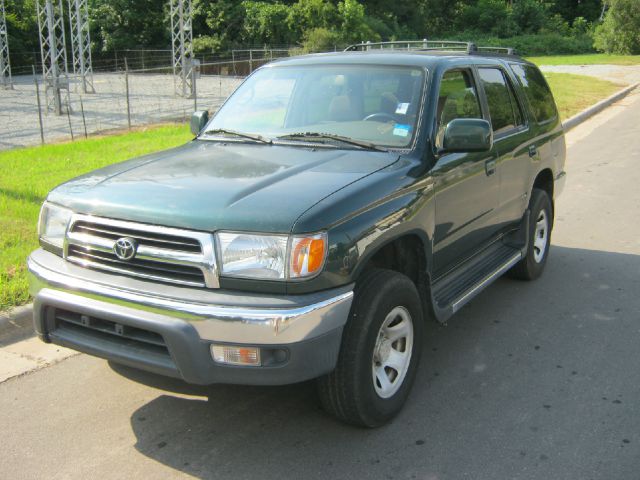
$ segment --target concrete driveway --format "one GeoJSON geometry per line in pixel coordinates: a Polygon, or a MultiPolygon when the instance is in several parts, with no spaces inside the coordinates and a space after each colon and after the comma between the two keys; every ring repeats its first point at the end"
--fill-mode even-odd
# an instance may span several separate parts
{"type": "Polygon", "coordinates": [[[40,370],[0,383],[0,478],[220,478],[263,479],[279,478],[384,479],[636,479],[640,470],[640,139],[640,95],[635,94],[572,131],[569,136],[568,185],[558,204],[552,251],[544,276],[533,284],[501,279],[466,307],[445,327],[429,325],[420,373],[406,408],[392,424],[376,430],[355,429],[335,422],[318,408],[312,383],[276,388],[221,386],[196,389],[129,370],[121,371],[146,383],[181,392],[173,393],[125,379],[105,362],[82,354],[40,370]]]}

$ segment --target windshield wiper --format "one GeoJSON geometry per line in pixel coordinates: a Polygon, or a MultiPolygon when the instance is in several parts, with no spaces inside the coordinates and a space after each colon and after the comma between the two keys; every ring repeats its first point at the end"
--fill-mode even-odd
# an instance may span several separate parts
{"type": "Polygon", "coordinates": [[[316,139],[328,139],[360,147],[366,149],[380,151],[386,151],[388,150],[373,143],[354,139],[349,137],[329,133],[311,132],[298,132],[275,137],[279,140],[288,140],[307,139],[311,140],[316,139]]]}
{"type": "Polygon", "coordinates": [[[220,134],[234,136],[251,140],[262,143],[269,144],[273,143],[271,139],[268,139],[260,135],[241,132],[235,130],[219,128],[204,131],[204,135],[213,135],[220,134]]]}

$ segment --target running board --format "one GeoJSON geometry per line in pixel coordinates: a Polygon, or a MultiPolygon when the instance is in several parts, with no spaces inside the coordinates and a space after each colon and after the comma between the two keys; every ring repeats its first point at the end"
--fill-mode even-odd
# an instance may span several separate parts
{"type": "Polygon", "coordinates": [[[456,313],[460,309],[494,281],[508,271],[512,267],[522,259],[522,254],[518,252],[495,271],[487,276],[479,283],[470,290],[465,293],[462,297],[452,304],[452,313],[456,313]]]}
{"type": "Polygon", "coordinates": [[[498,241],[476,256],[435,282],[431,289],[433,310],[437,320],[444,323],[455,313],[482,291],[521,260],[523,256],[523,250],[510,246],[498,241]]]}

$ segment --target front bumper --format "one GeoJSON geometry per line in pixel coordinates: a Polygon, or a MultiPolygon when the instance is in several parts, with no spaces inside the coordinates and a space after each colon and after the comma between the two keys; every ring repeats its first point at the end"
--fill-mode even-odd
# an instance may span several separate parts
{"type": "Polygon", "coordinates": [[[34,300],[34,322],[36,331],[41,339],[130,366],[184,380],[194,384],[228,383],[270,385],[293,383],[317,377],[331,371],[336,365],[343,327],[347,320],[353,296],[352,285],[324,292],[297,296],[245,295],[236,292],[176,287],[91,270],[74,265],[51,253],[38,249],[28,259],[30,290],[34,300]],[[264,366],[256,367],[222,365],[212,360],[210,349],[211,343],[261,347],[264,366]]]}

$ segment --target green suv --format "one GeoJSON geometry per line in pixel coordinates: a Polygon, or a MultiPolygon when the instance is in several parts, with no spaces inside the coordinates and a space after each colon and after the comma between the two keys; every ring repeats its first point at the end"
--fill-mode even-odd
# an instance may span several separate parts
{"type": "Polygon", "coordinates": [[[540,276],[548,258],[555,200],[564,185],[565,142],[562,125],[550,91],[538,68],[510,52],[451,42],[389,42],[351,46],[346,52],[303,56],[273,62],[252,73],[210,120],[206,112],[196,112],[191,120],[195,139],[183,146],[110,166],[62,184],[49,193],[39,219],[40,248],[28,258],[36,330],[41,339],[136,368],[198,384],[224,383],[274,385],[317,379],[319,397],[326,410],[345,422],[371,427],[383,424],[399,412],[409,393],[419,364],[426,318],[444,322],[503,273],[528,281],[540,276]]]}

